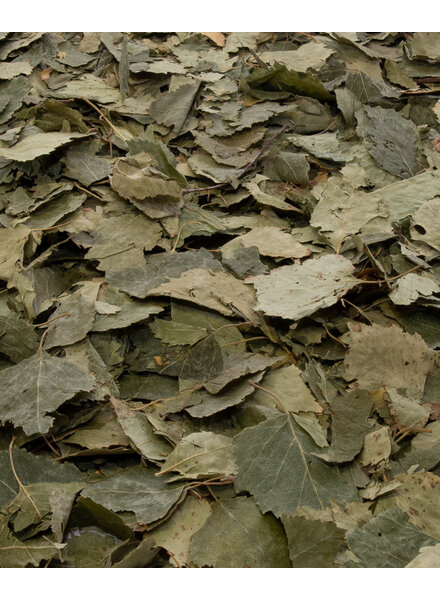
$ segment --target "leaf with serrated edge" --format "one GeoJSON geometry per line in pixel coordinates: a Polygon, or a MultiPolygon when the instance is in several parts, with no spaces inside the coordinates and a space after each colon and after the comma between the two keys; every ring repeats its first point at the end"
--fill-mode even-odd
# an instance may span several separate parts
{"type": "Polygon", "coordinates": [[[303,317],[313,314],[316,310],[333,305],[350,289],[359,284],[359,280],[352,276],[354,268],[351,261],[339,255],[327,255],[319,258],[306,260],[302,265],[284,266],[272,271],[269,275],[261,275],[249,279],[255,288],[258,300],[257,309],[270,316],[279,316],[287,319],[298,320],[303,317]]]}
{"type": "Polygon", "coordinates": [[[314,454],[319,448],[290,415],[282,415],[245,429],[234,438],[234,454],[238,469],[238,475],[234,485],[237,492],[248,491],[252,494],[263,512],[272,511],[276,516],[293,513],[298,506],[310,506],[314,508],[322,508],[329,505],[331,500],[350,501],[356,499],[356,492],[354,486],[344,483],[336,467],[331,467],[321,462],[314,454]]]}
{"type": "Polygon", "coordinates": [[[14,366],[0,371],[0,418],[4,421],[11,421],[17,426],[22,426],[26,434],[45,433],[49,430],[53,422],[54,418],[48,415],[80,391],[90,391],[94,385],[94,379],[85,372],[63,358],[52,357],[41,349],[36,354],[14,366]]]}

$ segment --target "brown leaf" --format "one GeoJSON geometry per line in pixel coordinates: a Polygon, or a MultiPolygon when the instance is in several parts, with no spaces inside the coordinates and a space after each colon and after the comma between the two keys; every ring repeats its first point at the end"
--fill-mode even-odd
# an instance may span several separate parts
{"type": "Polygon", "coordinates": [[[224,47],[225,45],[225,37],[222,33],[210,32],[202,32],[202,35],[206,36],[218,46],[220,47],[224,47]]]}

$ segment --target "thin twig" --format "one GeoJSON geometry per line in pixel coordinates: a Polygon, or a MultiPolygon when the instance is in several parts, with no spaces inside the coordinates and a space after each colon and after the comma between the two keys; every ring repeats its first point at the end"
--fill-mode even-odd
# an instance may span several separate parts
{"type": "Polygon", "coordinates": [[[52,230],[57,229],[60,227],[70,224],[72,221],[73,220],[69,220],[69,221],[55,225],[50,227],[40,228],[33,228],[32,227],[31,232],[38,231],[48,231],[52,230]]]}
{"type": "Polygon", "coordinates": [[[103,120],[108,124],[118,137],[119,137],[124,141],[126,142],[127,140],[119,130],[111,122],[104,114],[99,108],[86,98],[82,96],[82,100],[89,104],[92,108],[96,110],[103,120]]]}
{"type": "Polygon", "coordinates": [[[250,380],[249,379],[248,384],[255,388],[260,390],[266,393],[272,397],[275,401],[278,406],[281,407],[282,411],[288,416],[289,412],[287,408],[284,404],[279,397],[269,390],[257,384],[250,380]]]}
{"type": "Polygon", "coordinates": [[[177,246],[180,240],[181,233],[183,229],[186,225],[193,224],[198,224],[202,225],[204,224],[200,221],[192,220],[188,221],[187,221],[180,226],[177,233],[176,240],[170,252],[171,253],[175,253],[176,251],[177,246]]]}
{"type": "Polygon", "coordinates": [[[237,340],[226,344],[221,345],[220,347],[223,348],[230,346],[253,341],[260,340],[264,340],[268,339],[264,336],[255,336],[257,337],[246,338],[241,340],[237,340]]]}
{"type": "MultiPolygon", "coordinates": [[[[239,173],[235,179],[239,179],[248,172],[257,161],[267,149],[272,142],[292,125],[286,124],[265,142],[260,150],[255,156],[239,173]]],[[[190,193],[203,192],[215,189],[221,188],[230,184],[230,182],[224,182],[222,183],[202,188],[184,188],[181,193],[190,193]]]]}
{"type": "Polygon", "coordinates": [[[351,306],[357,310],[361,316],[365,318],[369,323],[373,323],[373,322],[367,315],[364,311],[351,302],[344,298],[342,298],[341,301],[342,306],[345,308],[345,303],[349,304],[351,306]]]}
{"type": "Polygon", "coordinates": [[[403,273],[397,275],[383,280],[365,280],[359,279],[359,283],[374,284],[387,283],[390,281],[398,279],[420,268],[422,268],[422,265],[416,265],[416,266],[403,273]]]}
{"type": "Polygon", "coordinates": [[[45,322],[38,324],[34,324],[34,327],[38,327],[37,328],[45,326],[49,324],[55,320],[62,317],[69,317],[71,316],[70,313],[63,313],[61,314],[56,316],[52,318],[45,322]]]}
{"type": "Polygon", "coordinates": [[[99,195],[93,192],[92,192],[86,188],[82,187],[82,186],[75,182],[74,186],[78,189],[86,193],[99,200],[102,200],[102,196],[99,195]]]}
{"type": "Polygon", "coordinates": [[[325,323],[322,324],[329,337],[331,338],[335,341],[341,345],[345,348],[347,348],[347,344],[346,344],[331,333],[325,323]]]}
{"type": "Polygon", "coordinates": [[[13,475],[17,482],[20,488],[28,499],[34,508],[39,518],[43,517],[42,516],[35,503],[30,495],[27,491],[19,478],[14,465],[12,453],[13,447],[16,437],[14,434],[9,445],[9,455],[11,468],[13,475]]]}

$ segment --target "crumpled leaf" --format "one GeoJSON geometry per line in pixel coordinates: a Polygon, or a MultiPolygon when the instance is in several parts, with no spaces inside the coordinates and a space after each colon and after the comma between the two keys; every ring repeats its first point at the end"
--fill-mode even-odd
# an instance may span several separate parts
{"type": "Polygon", "coordinates": [[[370,425],[367,420],[371,412],[373,401],[371,397],[365,390],[356,390],[336,398],[333,402],[330,408],[330,412],[332,420],[332,442],[327,452],[319,455],[320,458],[329,462],[333,462],[340,463],[352,460],[361,450],[364,443],[365,436],[370,429],[370,425]]]}
{"type": "Polygon", "coordinates": [[[95,101],[104,104],[108,104],[116,102],[120,99],[120,93],[118,89],[109,86],[101,79],[91,74],[85,74],[77,79],[69,81],[62,87],[55,91],[52,91],[52,96],[56,98],[62,98],[66,99],[71,98],[81,98],[85,97],[89,100],[95,101]]]}
{"type": "MultiPolygon", "coordinates": [[[[21,482],[25,486],[35,483],[54,482],[66,483],[73,482],[81,482],[84,476],[79,469],[72,464],[66,463],[54,462],[45,456],[37,455],[20,448],[14,447],[12,451],[12,458],[16,472],[21,482]]],[[[0,470],[1,474],[0,485],[0,507],[4,506],[14,499],[15,495],[19,492],[19,487],[11,468],[9,452],[5,450],[0,452],[0,470]]]]}
{"type": "Polygon", "coordinates": [[[437,501],[440,482],[440,478],[436,475],[429,472],[422,473],[403,474],[397,476],[396,480],[402,484],[398,487],[394,493],[395,498],[398,507],[408,515],[411,523],[420,528],[428,535],[440,540],[440,509],[437,501]]]}
{"type": "Polygon", "coordinates": [[[8,316],[0,316],[0,352],[8,356],[13,362],[18,363],[22,360],[34,354],[38,347],[39,343],[39,337],[33,327],[12,314],[8,316]]]}
{"type": "Polygon", "coordinates": [[[299,266],[283,266],[267,275],[262,275],[251,278],[252,283],[256,290],[258,302],[257,309],[271,316],[280,316],[287,319],[298,320],[313,313],[320,308],[331,306],[351,288],[359,283],[357,279],[352,276],[353,266],[350,261],[339,255],[329,255],[314,259],[309,259],[299,266]]]}
{"type": "Polygon", "coordinates": [[[152,103],[150,107],[150,114],[159,122],[174,128],[176,134],[180,134],[189,115],[191,110],[200,85],[200,81],[193,81],[184,84],[171,91],[168,91],[152,103]]]}
{"type": "Polygon", "coordinates": [[[0,371],[0,390],[2,391],[0,401],[0,417],[3,422],[11,421],[17,426],[21,426],[28,435],[35,433],[46,433],[50,428],[54,419],[49,414],[57,409],[62,403],[71,398],[80,391],[90,391],[94,385],[94,378],[65,359],[51,356],[41,349],[35,354],[14,366],[0,371]]]}
{"type": "Polygon", "coordinates": [[[418,300],[436,300],[436,297],[432,294],[440,294],[440,288],[435,281],[427,277],[421,276],[415,273],[409,273],[402,277],[397,281],[389,295],[394,304],[401,305],[408,305],[418,300]]]}
{"type": "MultiPolygon", "coordinates": [[[[239,236],[229,243],[234,245],[241,244],[245,247],[256,247],[261,255],[266,256],[288,258],[302,258],[311,254],[310,250],[302,244],[294,240],[292,235],[275,227],[268,226],[266,227],[256,227],[247,233],[239,236]]],[[[226,252],[227,245],[223,247],[226,252]]]]}
{"type": "Polygon", "coordinates": [[[163,460],[172,450],[171,446],[162,438],[157,435],[146,415],[139,411],[131,410],[129,406],[123,402],[115,398],[110,398],[119,422],[124,432],[130,440],[133,446],[141,455],[150,460],[163,460]]]}
{"type": "Polygon", "coordinates": [[[50,559],[58,554],[58,549],[57,545],[45,536],[25,541],[20,540],[9,531],[7,519],[3,517],[0,522],[0,564],[1,568],[10,568],[25,567],[29,565],[36,567],[40,566],[41,561],[50,559]]]}
{"type": "Polygon", "coordinates": [[[173,451],[168,455],[158,475],[161,475],[175,471],[181,475],[186,479],[195,479],[203,477],[208,477],[234,475],[237,469],[232,454],[233,443],[232,438],[219,434],[201,431],[200,433],[193,433],[183,438],[173,451]]]}
{"type": "Polygon", "coordinates": [[[384,109],[380,107],[366,107],[364,109],[367,115],[367,121],[363,122],[361,130],[366,142],[367,149],[381,167],[390,172],[402,178],[412,177],[420,171],[420,159],[417,146],[417,133],[416,128],[411,122],[404,118],[396,111],[392,109],[384,109]]]}
{"type": "Polygon", "coordinates": [[[421,396],[430,364],[427,359],[428,347],[419,334],[409,335],[396,326],[386,327],[376,324],[369,326],[358,324],[350,326],[352,343],[350,349],[345,358],[346,376],[348,380],[356,379],[360,387],[369,390],[374,390],[383,386],[387,388],[404,389],[413,394],[415,399],[421,396]],[[393,352],[388,351],[390,347],[394,348],[393,352]]]}
{"type": "Polygon", "coordinates": [[[434,198],[426,202],[416,210],[412,216],[413,224],[411,228],[411,235],[413,239],[426,243],[438,251],[440,251],[439,221],[440,219],[440,198],[434,198]]]}

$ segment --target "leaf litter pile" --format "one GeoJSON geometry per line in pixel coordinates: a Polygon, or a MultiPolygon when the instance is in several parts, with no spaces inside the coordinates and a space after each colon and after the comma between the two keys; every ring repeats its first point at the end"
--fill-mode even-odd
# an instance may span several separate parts
{"type": "Polygon", "coordinates": [[[322,567],[347,568],[440,566],[440,260],[440,34],[436,33],[203,33],[124,34],[120,33],[3,33],[0,46],[0,567],[322,567]]]}

